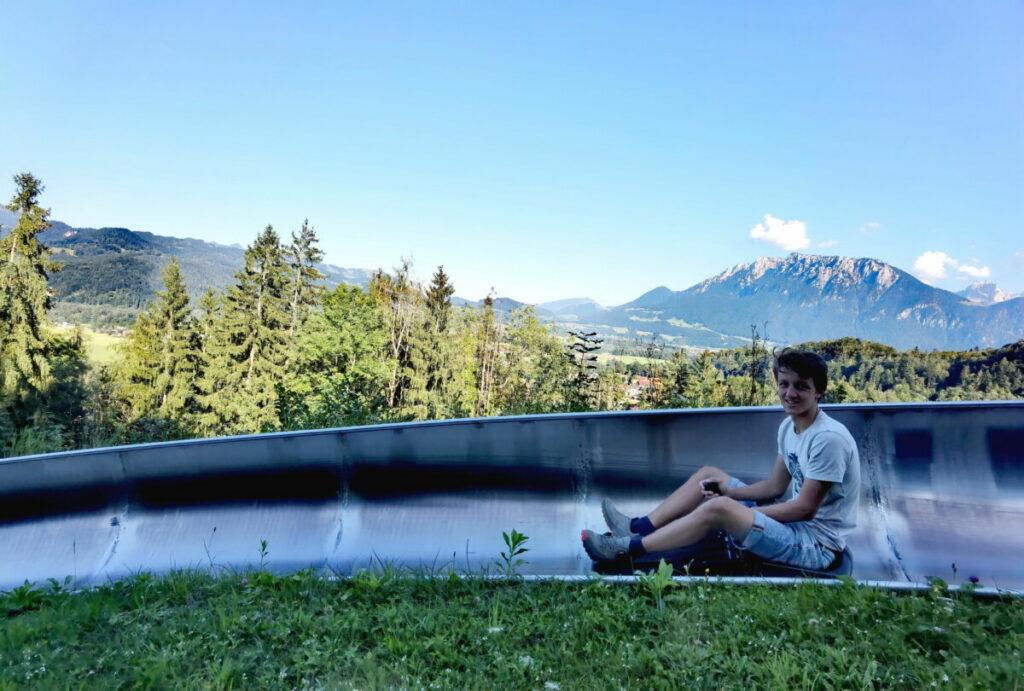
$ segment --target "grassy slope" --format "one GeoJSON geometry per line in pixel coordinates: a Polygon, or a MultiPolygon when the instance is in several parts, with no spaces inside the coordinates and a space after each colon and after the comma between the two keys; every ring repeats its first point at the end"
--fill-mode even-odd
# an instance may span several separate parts
{"type": "MultiPolygon", "coordinates": [[[[87,326],[83,326],[87,358],[92,365],[104,365],[113,363],[121,357],[116,348],[124,339],[120,337],[94,331],[87,326]]],[[[73,327],[53,327],[55,331],[66,334],[73,332],[73,327]]]]}
{"type": "Polygon", "coordinates": [[[0,688],[118,687],[203,688],[397,688],[782,688],[883,687],[1020,688],[1024,645],[1024,609],[1019,601],[980,601],[965,593],[951,598],[938,587],[930,594],[903,595],[851,585],[829,588],[812,584],[783,588],[699,582],[668,589],[662,611],[642,584],[485,581],[362,573],[350,579],[327,581],[303,573],[278,578],[260,572],[215,579],[201,573],[179,573],[162,580],[145,575],[79,594],[20,590],[0,598],[0,688]]]}

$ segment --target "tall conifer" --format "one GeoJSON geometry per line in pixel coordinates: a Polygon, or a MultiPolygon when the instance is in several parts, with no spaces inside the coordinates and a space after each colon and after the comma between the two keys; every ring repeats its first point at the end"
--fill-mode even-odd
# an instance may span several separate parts
{"type": "Polygon", "coordinates": [[[323,260],[323,253],[317,246],[318,238],[306,218],[298,234],[291,233],[292,241],[284,251],[290,270],[288,290],[288,310],[289,314],[288,337],[289,338],[287,359],[289,363],[293,362],[297,355],[298,342],[297,338],[299,330],[305,322],[311,309],[320,304],[324,289],[320,282],[326,277],[315,266],[323,260]]]}
{"type": "Polygon", "coordinates": [[[428,418],[433,419],[454,417],[462,413],[461,394],[455,381],[462,366],[462,353],[461,344],[455,333],[456,322],[451,301],[455,289],[442,265],[437,268],[425,293],[426,316],[425,332],[420,342],[421,356],[419,360],[425,368],[425,396],[428,418]]]}
{"type": "Polygon", "coordinates": [[[235,275],[236,284],[229,289],[224,299],[221,317],[214,326],[204,349],[204,372],[200,385],[202,392],[200,399],[205,410],[200,419],[200,430],[207,434],[254,432],[278,428],[277,388],[285,374],[289,321],[287,293],[288,271],[279,237],[269,224],[245,253],[245,267],[235,275]]]}
{"type": "Polygon", "coordinates": [[[24,421],[42,408],[50,374],[46,340],[43,328],[47,322],[46,311],[51,307],[47,274],[60,268],[50,259],[50,252],[36,237],[48,227],[48,211],[36,203],[44,188],[41,181],[28,172],[15,175],[16,193],[6,208],[18,214],[18,220],[11,232],[0,240],[0,369],[0,395],[12,408],[11,418],[24,421]]]}
{"type": "Polygon", "coordinates": [[[195,407],[199,353],[195,319],[191,315],[188,294],[178,261],[175,257],[165,268],[162,275],[165,289],[157,293],[157,299],[140,313],[124,346],[124,357],[120,365],[121,394],[128,406],[130,420],[146,417],[156,417],[183,424],[195,407]]]}

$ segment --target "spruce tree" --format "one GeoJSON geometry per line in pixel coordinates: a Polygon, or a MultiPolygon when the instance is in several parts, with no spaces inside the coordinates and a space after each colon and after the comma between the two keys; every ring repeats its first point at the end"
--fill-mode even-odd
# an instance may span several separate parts
{"type": "Polygon", "coordinates": [[[236,284],[230,287],[224,299],[221,316],[214,325],[208,341],[204,346],[204,373],[200,383],[201,401],[204,411],[200,418],[200,430],[207,434],[217,434],[268,431],[279,427],[277,408],[278,385],[284,380],[289,326],[288,299],[288,271],[279,237],[269,224],[244,254],[245,267],[235,275],[236,284]]]}
{"type": "Polygon", "coordinates": [[[461,412],[460,393],[456,384],[456,378],[461,366],[461,345],[455,333],[451,299],[455,289],[442,265],[437,268],[425,294],[426,316],[425,332],[420,342],[420,356],[417,360],[425,366],[425,392],[428,418],[433,419],[454,417],[461,412]]]}
{"type": "Polygon", "coordinates": [[[690,360],[682,348],[673,353],[669,361],[664,403],[669,408],[683,408],[692,406],[688,396],[692,391],[691,381],[693,374],[690,360]]]}
{"type": "Polygon", "coordinates": [[[429,316],[429,329],[432,334],[438,335],[446,333],[450,324],[452,309],[451,299],[454,294],[455,289],[444,269],[443,265],[439,265],[432,278],[431,283],[426,292],[426,305],[429,316]]]}
{"type": "Polygon", "coordinates": [[[186,421],[195,407],[199,353],[195,319],[191,315],[188,294],[178,261],[175,257],[167,265],[162,274],[164,290],[157,293],[157,299],[138,315],[132,330],[123,347],[123,357],[119,369],[122,397],[127,405],[129,422],[145,417],[154,417],[170,421],[180,428],[186,421]]]}
{"type": "Polygon", "coordinates": [[[197,333],[201,359],[205,359],[206,355],[207,345],[212,342],[212,337],[220,317],[222,302],[221,298],[209,285],[199,301],[199,316],[197,326],[197,333]]]}
{"type": "Polygon", "coordinates": [[[686,394],[691,406],[700,408],[709,407],[720,407],[726,404],[726,398],[725,379],[722,371],[715,367],[713,354],[706,349],[694,361],[691,369],[692,375],[689,379],[686,394]]]}
{"type": "Polygon", "coordinates": [[[36,237],[49,226],[47,219],[49,211],[36,204],[44,188],[42,182],[29,173],[22,173],[13,177],[17,190],[7,208],[20,216],[11,232],[0,240],[0,364],[0,397],[9,407],[9,417],[19,426],[43,409],[50,378],[50,366],[44,329],[50,304],[47,275],[60,267],[50,260],[50,252],[36,237]]]}
{"type": "Polygon", "coordinates": [[[323,260],[323,253],[317,246],[318,238],[306,218],[298,234],[291,233],[292,241],[284,251],[290,271],[288,290],[288,310],[289,314],[288,337],[288,363],[294,362],[297,352],[297,337],[311,310],[320,303],[324,290],[320,282],[326,277],[315,266],[323,260]]]}

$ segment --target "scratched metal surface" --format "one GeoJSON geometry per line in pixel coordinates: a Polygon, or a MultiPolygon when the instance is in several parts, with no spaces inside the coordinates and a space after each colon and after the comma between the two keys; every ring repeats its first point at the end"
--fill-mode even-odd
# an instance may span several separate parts
{"type": "MultiPolygon", "coordinates": [[[[503,548],[500,534],[513,528],[529,536],[525,574],[566,575],[589,573],[590,563],[580,548],[579,533],[583,527],[602,527],[599,499],[609,495],[629,512],[643,513],[703,464],[713,464],[749,481],[767,474],[773,461],[776,429],[783,416],[778,408],[579,414],[449,421],[175,442],[0,460],[0,589],[52,577],[89,585],[141,571],[161,572],[186,567],[242,569],[260,565],[283,572],[311,566],[343,573],[382,564],[476,573],[493,566],[503,548]]],[[[858,530],[851,540],[858,580],[919,581],[931,576],[960,581],[973,574],[989,586],[1024,589],[1024,402],[998,403],[859,405],[826,406],[828,412],[848,426],[861,447],[863,487],[858,530]]]]}

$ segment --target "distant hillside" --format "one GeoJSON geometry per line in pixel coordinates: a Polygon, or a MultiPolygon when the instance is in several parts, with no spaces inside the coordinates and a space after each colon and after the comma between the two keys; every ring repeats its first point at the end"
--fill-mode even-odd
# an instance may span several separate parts
{"type": "MultiPolygon", "coordinates": [[[[927,285],[906,272],[877,259],[793,254],[783,258],[763,258],[733,267],[680,292],[660,286],[626,304],[609,308],[584,297],[540,303],[536,313],[562,330],[579,329],[596,331],[610,343],[658,337],[672,347],[731,348],[747,344],[752,324],[778,344],[854,337],[902,348],[957,350],[1000,346],[1024,338],[1024,297],[1008,295],[990,283],[975,284],[959,295],[927,285]]],[[[55,319],[105,325],[128,324],[160,287],[160,271],[172,255],[179,258],[191,294],[197,298],[208,285],[223,291],[243,262],[243,248],[190,239],[171,238],[120,228],[74,228],[58,221],[41,236],[65,267],[50,279],[56,292],[55,319]]],[[[366,287],[372,271],[321,264],[331,288],[341,282],[366,287]]],[[[495,309],[503,315],[524,304],[510,298],[495,298],[495,309]]],[[[15,215],[0,211],[0,227],[13,225],[15,215]]],[[[455,304],[482,305],[455,297],[455,304]]]]}
{"type": "MultiPolygon", "coordinates": [[[[40,234],[40,240],[53,250],[55,260],[63,265],[61,270],[51,275],[50,282],[55,293],[54,320],[61,321],[91,323],[101,326],[127,325],[131,323],[138,311],[150,301],[161,286],[161,271],[171,257],[178,257],[191,296],[196,299],[210,286],[220,292],[234,282],[234,275],[244,264],[244,251],[241,247],[221,245],[191,238],[175,238],[121,228],[75,228],[59,221],[52,221],[49,229],[40,234]]],[[[322,263],[318,267],[327,277],[324,284],[332,288],[341,283],[366,286],[372,274],[371,270],[346,268],[322,263]]],[[[5,232],[14,221],[13,214],[0,217],[5,232]]]]}

